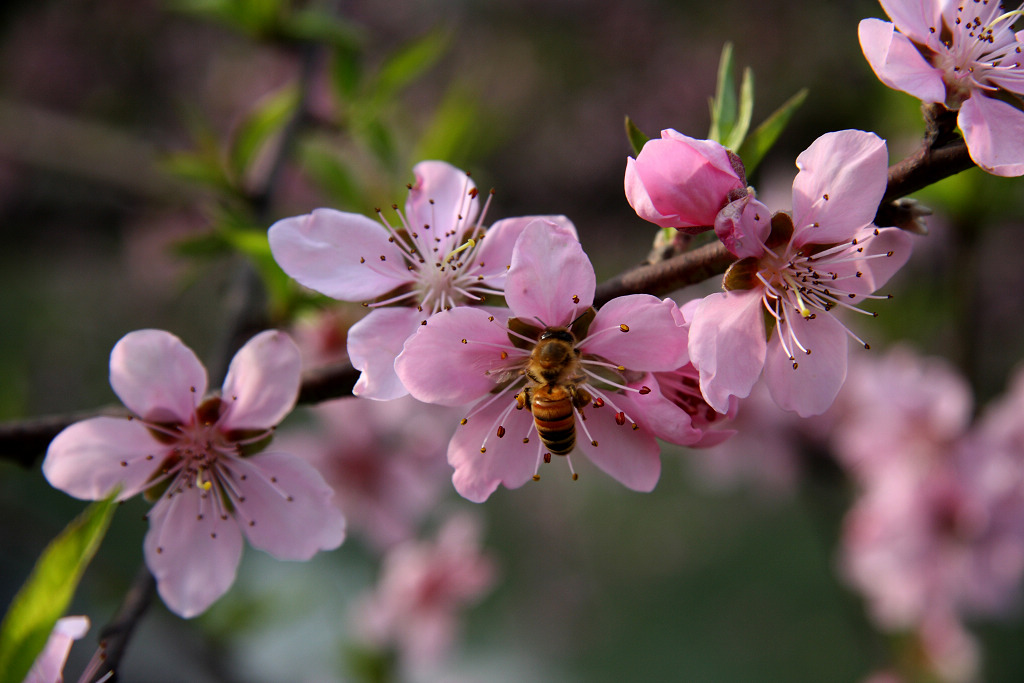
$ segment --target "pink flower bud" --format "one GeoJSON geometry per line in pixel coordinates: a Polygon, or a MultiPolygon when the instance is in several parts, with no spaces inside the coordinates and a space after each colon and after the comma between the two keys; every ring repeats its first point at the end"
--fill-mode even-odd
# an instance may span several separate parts
{"type": "Polygon", "coordinates": [[[730,201],[745,192],[746,182],[742,164],[736,156],[717,142],[690,138],[671,129],[662,130],[662,138],[648,141],[635,159],[628,158],[625,176],[625,193],[630,204],[641,218],[666,228],[679,228],[691,233],[702,232],[711,228],[719,211],[730,201]]]}

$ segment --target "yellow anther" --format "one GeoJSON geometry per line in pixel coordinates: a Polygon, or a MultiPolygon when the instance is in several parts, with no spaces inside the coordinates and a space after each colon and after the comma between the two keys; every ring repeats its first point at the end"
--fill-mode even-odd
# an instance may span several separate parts
{"type": "Polygon", "coordinates": [[[450,262],[454,257],[458,253],[466,249],[471,248],[475,246],[476,242],[473,238],[468,238],[466,242],[446,255],[444,259],[445,262],[450,262]]]}

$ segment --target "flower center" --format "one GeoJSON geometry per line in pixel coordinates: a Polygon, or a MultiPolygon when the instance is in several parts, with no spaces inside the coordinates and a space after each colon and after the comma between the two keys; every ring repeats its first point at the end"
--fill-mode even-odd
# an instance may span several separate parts
{"type": "MultiPolygon", "coordinates": [[[[487,294],[503,295],[492,280],[500,271],[488,270],[486,264],[480,260],[480,246],[485,235],[483,223],[493,196],[491,191],[477,221],[470,220],[478,197],[477,189],[473,188],[464,192],[465,202],[459,207],[455,224],[446,231],[439,231],[437,223],[433,218],[422,226],[414,226],[396,204],[391,206],[398,218],[398,225],[392,225],[378,208],[377,212],[382,224],[389,233],[389,241],[399,247],[403,256],[405,272],[402,264],[371,264],[373,268],[384,269],[399,279],[411,279],[411,285],[390,298],[363,305],[375,307],[397,304],[415,306],[428,316],[458,305],[482,301],[487,294]]],[[[433,207],[435,202],[431,198],[427,205],[433,207]]]]}
{"type": "Polygon", "coordinates": [[[1022,9],[1002,13],[999,3],[988,0],[959,5],[953,26],[943,33],[945,50],[935,55],[933,61],[935,66],[943,71],[947,94],[946,107],[957,109],[973,90],[995,91],[1002,87],[1017,93],[1024,89],[1024,72],[1020,64],[1021,47],[1017,40],[1012,27],[1016,17],[1022,14],[1022,9]],[[967,7],[977,8],[976,12],[968,13],[967,7]]]}

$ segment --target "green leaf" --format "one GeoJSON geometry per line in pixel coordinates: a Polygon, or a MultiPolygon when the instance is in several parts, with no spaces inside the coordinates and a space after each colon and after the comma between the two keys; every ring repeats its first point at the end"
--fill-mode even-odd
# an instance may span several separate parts
{"type": "Polygon", "coordinates": [[[331,13],[312,8],[307,8],[293,11],[282,18],[280,28],[281,34],[288,38],[299,41],[324,44],[342,50],[356,50],[362,39],[362,34],[355,26],[340,19],[331,13]]]}
{"type": "Polygon", "coordinates": [[[116,506],[115,499],[119,491],[115,490],[105,499],[93,503],[65,528],[44,550],[28,579],[14,598],[0,626],[0,683],[21,683],[44,646],[58,618],[62,617],[71,601],[83,572],[95,554],[106,532],[116,506]]]}
{"type": "Polygon", "coordinates": [[[634,154],[638,155],[643,147],[650,138],[638,128],[628,115],[625,118],[625,129],[627,137],[633,150],[634,154]]]}
{"type": "Polygon", "coordinates": [[[235,134],[230,153],[231,169],[237,178],[243,178],[260,151],[274,134],[283,128],[296,109],[299,99],[298,87],[292,84],[264,98],[239,126],[235,134]]]}
{"type": "Polygon", "coordinates": [[[345,162],[344,156],[339,150],[314,142],[300,142],[297,153],[302,167],[310,176],[331,198],[330,205],[337,208],[346,208],[354,211],[363,209],[364,191],[356,176],[345,162]]]}
{"type": "Polygon", "coordinates": [[[790,98],[758,126],[742,144],[737,152],[743,162],[749,177],[776,141],[794,113],[802,104],[806,98],[808,91],[805,87],[790,98]]]}
{"type": "Polygon", "coordinates": [[[736,150],[741,146],[748,132],[752,116],[754,100],[754,81],[753,72],[749,67],[744,70],[743,78],[740,89],[739,108],[735,125],[729,133],[724,144],[729,149],[736,150]]]}
{"type": "Polygon", "coordinates": [[[413,82],[417,77],[434,65],[447,50],[449,42],[448,32],[434,31],[420,39],[404,46],[388,57],[381,67],[377,77],[375,92],[378,102],[387,101],[401,89],[413,82]]]}
{"type": "Polygon", "coordinates": [[[483,150],[477,136],[480,129],[479,124],[482,115],[475,95],[467,91],[465,87],[453,86],[447,93],[435,111],[432,119],[425,131],[421,135],[412,156],[414,160],[433,159],[441,159],[458,164],[463,163],[471,152],[481,154],[483,150]]]}
{"type": "Polygon", "coordinates": [[[737,115],[737,104],[734,75],[733,46],[731,42],[726,42],[723,47],[719,64],[715,97],[710,101],[711,117],[711,124],[708,135],[709,139],[717,141],[723,144],[730,134],[735,124],[737,115]]]}
{"type": "Polygon", "coordinates": [[[359,50],[340,48],[333,53],[330,65],[330,74],[332,82],[343,102],[354,98],[362,79],[362,54],[359,50]]]}

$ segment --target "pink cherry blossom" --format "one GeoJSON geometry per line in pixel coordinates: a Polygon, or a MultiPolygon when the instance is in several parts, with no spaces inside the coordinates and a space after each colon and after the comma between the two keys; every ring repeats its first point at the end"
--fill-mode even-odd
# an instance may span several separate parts
{"type": "Polygon", "coordinates": [[[721,144],[711,140],[696,140],[671,129],[661,131],[661,138],[648,141],[634,160],[628,157],[625,175],[625,193],[630,204],[641,218],[666,228],[680,228],[687,232],[700,232],[711,229],[717,214],[727,203],[746,193],[746,184],[743,166],[739,159],[721,144]]]}
{"type": "MultiPolygon", "coordinates": [[[[310,214],[283,219],[271,226],[268,235],[272,254],[282,269],[299,283],[333,298],[348,301],[369,301],[370,313],[348,331],[348,352],[351,362],[362,374],[353,391],[359,397],[387,400],[407,394],[395,375],[393,365],[403,343],[429,315],[458,306],[481,303],[489,296],[501,296],[514,241],[532,217],[502,219],[485,231],[483,221],[488,206],[481,208],[477,189],[467,174],[442,161],[423,161],[414,167],[415,182],[410,185],[404,213],[395,208],[396,225],[378,210],[379,222],[358,214],[319,208],[310,214]]],[[[556,224],[570,225],[564,217],[547,217],[556,224]]]]}
{"type": "Polygon", "coordinates": [[[649,373],[675,371],[686,362],[686,339],[675,303],[644,294],[617,298],[594,313],[592,307],[596,281],[593,269],[572,231],[539,220],[526,227],[516,244],[506,284],[506,296],[512,316],[463,307],[435,315],[407,341],[395,369],[415,399],[450,406],[472,404],[448,448],[448,461],[455,469],[453,481],[458,492],[472,501],[485,501],[500,483],[513,489],[538,476],[540,464],[563,448],[571,471],[570,446],[561,441],[558,449],[540,438],[534,414],[540,410],[530,397],[561,387],[567,391],[559,404],[557,428],[549,416],[546,434],[575,434],[574,444],[599,467],[630,488],[649,492],[660,476],[659,448],[654,435],[646,428],[648,407],[632,397],[650,392],[651,386],[629,387],[629,383],[649,373]],[[558,377],[540,375],[546,367],[558,377]]]}
{"type": "Polygon", "coordinates": [[[63,679],[63,670],[73,642],[85,636],[90,626],[90,622],[87,616],[72,616],[58,619],[42,651],[36,659],[23,683],[61,683],[63,679]]]}
{"type": "Polygon", "coordinates": [[[343,511],[350,532],[357,533],[377,548],[384,549],[413,536],[437,502],[448,477],[444,455],[457,419],[452,409],[422,404],[409,397],[382,402],[351,397],[319,404],[310,411],[317,420],[314,426],[279,434],[277,443],[284,450],[298,454],[315,466],[335,492],[334,503],[343,511]]]}
{"type": "Polygon", "coordinates": [[[886,186],[887,160],[885,142],[870,132],[847,130],[823,135],[797,157],[798,173],[793,183],[793,212],[771,215],[766,206],[746,195],[719,214],[715,229],[729,250],[740,258],[725,275],[725,292],[710,295],[697,307],[689,333],[689,354],[700,375],[700,387],[708,403],[719,412],[727,412],[730,396],[746,397],[762,373],[777,404],[804,417],[824,412],[834,399],[847,375],[847,336],[865,344],[832,313],[837,308],[866,313],[855,304],[871,296],[910,257],[910,238],[899,228],[877,228],[871,223],[886,186]],[[766,329],[765,310],[774,324],[766,329]]]}
{"type": "Polygon", "coordinates": [[[394,649],[405,667],[415,669],[438,662],[452,648],[458,629],[461,611],[480,600],[493,586],[496,576],[495,562],[481,551],[479,526],[472,517],[458,516],[449,519],[439,531],[436,540],[428,542],[409,540],[395,547],[385,556],[379,581],[375,589],[358,601],[351,617],[360,639],[378,650],[394,649]]]}
{"type": "Polygon", "coordinates": [[[926,103],[941,103],[958,113],[957,120],[972,159],[987,172],[1002,176],[1024,175],[1024,118],[1020,98],[1024,93],[1024,66],[1021,59],[1024,34],[1014,32],[1013,23],[1021,11],[1005,12],[997,0],[882,0],[881,4],[893,23],[871,18],[860,21],[858,32],[863,53],[879,79],[890,87],[911,94],[926,103]]]}
{"type": "Polygon", "coordinates": [[[281,559],[307,560],[318,551],[336,548],[344,538],[344,519],[330,501],[333,493],[313,467],[288,452],[257,452],[269,441],[276,425],[293,409],[299,389],[300,362],[298,349],[287,335],[273,330],[260,333],[243,346],[232,360],[220,394],[206,398],[207,372],[194,353],[176,337],[161,330],[140,330],[128,334],[115,345],[110,358],[110,385],[135,417],[130,418],[96,417],[69,426],[51,442],[42,468],[50,484],[79,499],[99,499],[119,485],[121,501],[143,491],[156,501],[148,516],[151,525],[144,542],[145,561],[156,579],[160,595],[171,610],[187,619],[204,611],[232,585],[241,556],[243,533],[252,545],[281,559]]]}

